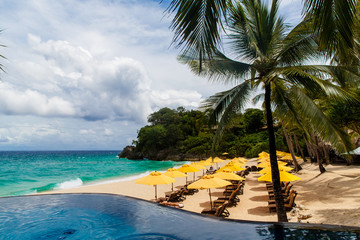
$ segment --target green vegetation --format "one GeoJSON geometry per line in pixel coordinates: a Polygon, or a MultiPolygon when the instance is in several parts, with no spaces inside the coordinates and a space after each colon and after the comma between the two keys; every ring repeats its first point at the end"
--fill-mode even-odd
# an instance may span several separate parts
{"type": "MultiPolygon", "coordinates": [[[[282,199],[276,152],[279,148],[276,143],[273,111],[285,129],[285,125],[295,126],[301,130],[308,143],[310,139],[317,144],[319,138],[331,144],[335,150],[348,151],[352,147],[348,136],[335,125],[324,113],[319,105],[314,102],[317,98],[347,102],[355,102],[349,86],[358,86],[359,79],[357,54],[352,50],[355,45],[354,32],[355,1],[349,0],[340,1],[334,0],[304,0],[306,13],[302,22],[290,30],[284,20],[278,13],[279,1],[243,0],[234,1],[228,0],[204,1],[172,0],[168,9],[174,16],[171,26],[175,34],[173,42],[182,47],[181,61],[189,66],[194,73],[212,80],[235,84],[230,90],[218,93],[208,99],[204,108],[213,112],[213,117],[219,123],[213,143],[213,150],[229,122],[234,118],[236,113],[243,108],[251,93],[259,88],[264,90],[264,107],[266,111],[266,120],[273,186],[278,217],[279,222],[288,222],[282,199]],[[324,55],[337,64],[327,65],[313,65],[312,62],[319,61],[324,55]],[[220,34],[220,30],[224,30],[227,34],[220,34]]],[[[318,160],[321,173],[325,171],[318,160]]]]}
{"type": "MultiPolygon", "coordinates": [[[[214,135],[216,131],[216,127],[209,127],[209,117],[203,111],[187,110],[181,107],[175,110],[167,108],[163,108],[158,111],[151,114],[148,118],[149,125],[144,127],[139,130],[137,140],[133,142],[135,146],[135,153],[141,153],[145,158],[162,160],[171,155],[181,155],[185,158],[191,156],[195,158],[206,157],[211,155],[212,144],[214,135]]],[[[268,151],[268,138],[263,111],[259,109],[247,109],[243,114],[238,113],[229,126],[224,130],[223,139],[215,149],[215,154],[221,156],[222,153],[227,152],[233,157],[238,156],[255,157],[262,151],[268,151]]],[[[282,151],[288,151],[281,128],[276,127],[277,145],[282,151]]]]}

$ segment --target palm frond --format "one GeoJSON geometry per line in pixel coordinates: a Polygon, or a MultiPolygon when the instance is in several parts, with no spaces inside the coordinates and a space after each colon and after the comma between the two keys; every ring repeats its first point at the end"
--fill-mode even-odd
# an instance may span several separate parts
{"type": "Polygon", "coordinates": [[[314,40],[314,36],[309,29],[309,23],[305,20],[299,24],[294,28],[287,35],[283,41],[283,45],[281,50],[278,54],[277,59],[280,65],[285,66],[291,66],[295,64],[298,65],[298,64],[306,61],[311,60],[315,57],[317,57],[322,53],[318,51],[316,42],[314,40]]]}
{"type": "Polygon", "coordinates": [[[257,57],[256,51],[257,53],[256,45],[252,44],[253,36],[246,33],[248,32],[247,28],[249,28],[248,23],[245,12],[242,5],[241,5],[240,1],[233,4],[229,4],[228,19],[227,24],[228,22],[228,27],[231,32],[229,36],[230,41],[228,45],[232,51],[238,55],[234,56],[239,59],[243,59],[245,60],[252,61],[257,57]]]}
{"type": "Polygon", "coordinates": [[[301,117],[296,107],[296,103],[294,103],[294,99],[291,94],[291,90],[290,90],[284,85],[284,81],[280,78],[278,81],[274,81],[273,84],[272,104],[274,111],[273,113],[275,117],[283,122],[286,122],[287,124],[291,123],[292,125],[296,125],[300,128],[307,134],[309,134],[308,130],[302,122],[301,117]]]}
{"type": "Polygon", "coordinates": [[[190,56],[186,54],[181,55],[178,57],[179,61],[183,63],[188,65],[193,72],[198,75],[208,77],[210,80],[215,81],[230,82],[235,83],[240,82],[242,78],[246,78],[248,76],[251,69],[251,65],[246,63],[240,62],[235,61],[227,57],[218,50],[213,53],[213,55],[211,58],[208,56],[203,59],[203,61],[195,60],[190,56]]]}
{"type": "Polygon", "coordinates": [[[234,115],[244,108],[248,100],[249,95],[252,89],[248,80],[243,83],[238,85],[230,90],[218,93],[208,98],[203,104],[201,108],[204,109],[212,109],[212,114],[211,119],[217,121],[218,121],[218,127],[214,137],[213,144],[212,148],[214,153],[215,146],[220,139],[223,132],[224,127],[230,122],[234,115]]]}
{"type": "Polygon", "coordinates": [[[277,15],[279,4],[277,0],[272,1],[272,5],[270,9],[260,1],[250,0],[236,2],[229,10],[228,25],[231,32],[229,35],[230,40],[229,44],[231,49],[236,54],[236,58],[245,59],[249,61],[253,61],[258,58],[268,58],[278,51],[279,44],[284,34],[285,26],[282,18],[277,15]]]}
{"type": "Polygon", "coordinates": [[[216,48],[220,41],[220,31],[222,27],[222,22],[223,18],[226,14],[226,4],[229,0],[214,0],[210,1],[206,0],[172,0],[167,10],[169,14],[175,13],[175,14],[170,27],[174,32],[173,44],[174,44],[178,47],[182,47],[183,52],[186,52],[191,49],[193,53],[198,53],[193,57],[202,60],[202,55],[207,54],[211,56],[211,52],[216,48]]]}
{"type": "Polygon", "coordinates": [[[354,25],[354,21],[356,13],[356,6],[357,0],[304,0],[304,7],[303,11],[313,23],[315,31],[319,37],[320,47],[328,50],[331,56],[333,53],[342,54],[341,49],[353,48],[354,25]]]}
{"type": "Polygon", "coordinates": [[[320,137],[326,142],[329,142],[337,151],[341,153],[350,151],[352,148],[352,144],[348,135],[331,121],[332,120],[328,119],[321,109],[314,103],[312,99],[307,96],[301,89],[297,88],[292,88],[291,95],[297,103],[296,106],[298,112],[306,119],[301,122],[307,122],[314,132],[317,132],[320,137]]]}
{"type": "Polygon", "coordinates": [[[308,89],[306,90],[315,94],[323,94],[331,98],[342,99],[346,101],[359,101],[357,95],[335,83],[342,81],[354,81],[359,83],[360,79],[357,73],[349,71],[348,68],[342,67],[333,66],[317,65],[310,65],[306,66],[300,66],[279,68],[276,70],[284,76],[284,80],[291,84],[301,88],[308,89]],[[351,75],[352,79],[350,80],[338,79],[338,77],[344,76],[339,73],[342,72],[347,75],[351,75]]]}

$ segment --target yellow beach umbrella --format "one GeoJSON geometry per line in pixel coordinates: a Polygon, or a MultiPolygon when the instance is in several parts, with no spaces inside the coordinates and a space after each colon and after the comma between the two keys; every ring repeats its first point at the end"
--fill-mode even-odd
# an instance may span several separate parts
{"type": "Polygon", "coordinates": [[[213,165],[209,162],[204,160],[200,161],[197,163],[204,166],[208,166],[213,165]]]}
{"type": "MultiPolygon", "coordinates": [[[[278,166],[278,167],[280,171],[291,171],[293,168],[287,166],[281,165],[278,166]]],[[[265,168],[264,168],[260,171],[258,172],[261,174],[265,174],[269,172],[271,172],[271,167],[267,167],[265,168]]]]}
{"type": "Polygon", "coordinates": [[[233,160],[244,163],[248,162],[248,160],[244,158],[240,157],[235,158],[231,159],[233,160]]]}
{"type": "MultiPolygon", "coordinates": [[[[199,169],[194,167],[187,164],[182,165],[180,168],[177,169],[177,170],[184,173],[194,172],[194,174],[195,176],[195,172],[201,171],[199,169]]],[[[187,176],[186,178],[186,183],[187,181],[187,176]]]]}
{"type": "MultiPolygon", "coordinates": [[[[181,172],[174,168],[169,168],[166,172],[162,173],[165,175],[173,178],[180,177],[187,177],[187,174],[181,172]]],[[[173,182],[172,184],[172,192],[173,190],[173,182]]]]}
{"type": "Polygon", "coordinates": [[[232,160],[228,163],[234,163],[232,164],[242,167],[240,166],[245,166],[246,164],[237,160],[232,160]]]}
{"type": "Polygon", "coordinates": [[[185,177],[188,176],[184,173],[177,170],[179,169],[172,168],[169,168],[166,172],[162,173],[165,175],[173,178],[178,177],[185,177]]]}
{"type": "Polygon", "coordinates": [[[205,169],[206,169],[206,167],[198,163],[194,162],[189,165],[193,167],[194,167],[200,170],[205,169]]]}
{"type": "Polygon", "coordinates": [[[200,170],[194,167],[189,165],[190,164],[185,164],[183,165],[179,168],[176,170],[184,173],[192,172],[195,172],[200,171],[200,170]]]}
{"type": "MultiPolygon", "coordinates": [[[[270,167],[270,165],[271,167],[270,162],[263,162],[259,164],[256,166],[262,168],[270,167]]],[[[280,161],[278,161],[278,165],[286,165],[287,163],[280,161]]]]}
{"type": "Polygon", "coordinates": [[[157,199],[157,185],[162,184],[168,184],[176,181],[175,180],[175,179],[171,177],[162,174],[162,173],[155,171],[153,172],[152,172],[147,176],[137,179],[136,182],[137,184],[154,185],[155,189],[155,199],[157,199]]]}
{"type": "Polygon", "coordinates": [[[264,157],[266,158],[262,158],[257,161],[257,162],[261,163],[262,162],[270,162],[270,157],[264,157]]]}
{"type": "MultiPolygon", "coordinates": [[[[288,155],[283,155],[285,156],[281,157],[281,160],[293,160],[292,156],[290,155],[292,154],[286,154],[288,155]]],[[[302,159],[300,157],[296,156],[294,157],[297,159],[302,159]]]]}
{"type": "Polygon", "coordinates": [[[280,151],[276,151],[276,155],[280,157],[284,156],[288,154],[290,154],[285,152],[280,151]]]}
{"type": "Polygon", "coordinates": [[[216,157],[212,159],[210,157],[210,161],[209,158],[207,161],[211,163],[212,164],[217,163],[215,164],[220,163],[225,161],[219,158],[220,157],[216,157]]]}
{"type": "MultiPolygon", "coordinates": [[[[269,163],[270,162],[270,158],[264,158],[257,161],[259,163],[265,163],[263,162],[269,163]]],[[[276,160],[283,163],[282,160],[284,159],[280,158],[282,159],[278,159],[276,160]]]]}
{"type": "MultiPolygon", "coordinates": [[[[204,170],[207,169],[206,167],[196,162],[194,162],[189,165],[193,167],[194,167],[200,170],[203,170],[203,176],[204,174],[204,170]]],[[[195,172],[194,174],[194,182],[195,180],[195,172]]]]}
{"type": "MultiPolygon", "coordinates": [[[[298,176],[291,174],[285,171],[279,171],[280,175],[280,181],[283,182],[288,182],[292,181],[301,180],[298,176]]],[[[272,182],[272,176],[271,172],[268,173],[258,178],[258,181],[267,181],[272,182]]]]}
{"type": "Polygon", "coordinates": [[[206,161],[208,161],[212,163],[218,163],[223,162],[225,161],[217,157],[213,158],[215,159],[211,159],[211,158],[206,161]]]}
{"type": "Polygon", "coordinates": [[[232,171],[238,171],[245,170],[245,168],[243,168],[240,166],[236,165],[233,163],[229,163],[227,164],[223,167],[218,170],[219,171],[229,170],[232,171]]]}
{"type": "Polygon", "coordinates": [[[269,157],[269,153],[262,151],[264,152],[262,152],[258,154],[258,158],[262,158],[269,157]]]}
{"type": "Polygon", "coordinates": [[[219,172],[217,172],[213,175],[216,177],[227,180],[245,180],[245,178],[241,177],[240,176],[236,174],[231,171],[227,170],[219,172]]]}
{"type": "Polygon", "coordinates": [[[213,188],[218,188],[233,184],[231,182],[218,178],[213,175],[205,175],[200,179],[188,185],[188,189],[209,189],[210,202],[211,210],[212,208],[211,192],[210,189],[213,188]]]}

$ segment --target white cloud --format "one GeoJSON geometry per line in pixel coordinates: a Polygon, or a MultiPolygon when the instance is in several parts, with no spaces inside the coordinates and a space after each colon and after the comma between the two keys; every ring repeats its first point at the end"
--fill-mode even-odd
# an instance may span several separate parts
{"type": "Polygon", "coordinates": [[[107,127],[104,131],[104,133],[106,136],[110,136],[114,135],[114,133],[111,129],[107,129],[107,127]]]}
{"type": "Polygon", "coordinates": [[[4,114],[27,115],[36,115],[43,116],[62,117],[71,116],[75,114],[76,112],[72,104],[69,102],[61,98],[56,96],[48,97],[42,94],[35,90],[27,89],[23,91],[16,89],[9,84],[0,82],[0,100],[1,110],[4,114]]]}
{"type": "Polygon", "coordinates": [[[80,129],[79,132],[79,134],[84,135],[93,135],[97,133],[93,130],[91,129],[90,129],[80,129]]]}
{"type": "MultiPolygon", "coordinates": [[[[57,40],[43,41],[40,37],[29,33],[28,38],[29,46],[40,61],[36,62],[26,62],[18,61],[13,72],[24,72],[20,76],[31,77],[31,81],[27,81],[25,85],[12,85],[8,83],[3,83],[0,89],[4,94],[0,97],[0,101],[4,106],[0,111],[6,114],[70,117],[80,117],[88,120],[111,119],[129,120],[141,122],[145,122],[148,115],[156,108],[168,106],[176,107],[181,105],[187,107],[197,107],[202,95],[193,90],[175,90],[171,89],[160,91],[151,89],[151,81],[142,63],[131,58],[119,57],[112,57],[94,56],[86,49],[80,46],[75,46],[67,41],[57,40]]],[[[21,82],[25,79],[17,79],[17,82],[21,82]]]]}
{"type": "MultiPolygon", "coordinates": [[[[130,0],[126,1],[92,0],[77,1],[69,0],[56,1],[38,0],[2,0],[0,4],[0,9],[7,9],[0,15],[1,29],[5,29],[0,36],[0,43],[9,47],[0,49],[0,54],[5,55],[9,61],[0,60],[7,73],[0,76],[0,142],[22,148],[28,146],[39,149],[103,149],[116,148],[130,143],[136,136],[136,130],[145,124],[148,114],[162,107],[177,107],[181,105],[190,108],[197,107],[203,98],[232,87],[218,84],[209,84],[207,79],[194,76],[186,67],[177,62],[176,57],[178,52],[170,46],[173,33],[169,29],[171,19],[164,16],[165,4],[159,5],[158,1],[130,0]]],[[[292,1],[282,0],[287,12],[295,6],[292,1]]]]}
{"type": "Polygon", "coordinates": [[[163,107],[168,106],[175,108],[179,106],[183,106],[195,108],[199,107],[199,104],[202,99],[202,95],[196,91],[180,90],[165,90],[161,91],[152,91],[152,101],[156,104],[154,105],[163,107]]]}

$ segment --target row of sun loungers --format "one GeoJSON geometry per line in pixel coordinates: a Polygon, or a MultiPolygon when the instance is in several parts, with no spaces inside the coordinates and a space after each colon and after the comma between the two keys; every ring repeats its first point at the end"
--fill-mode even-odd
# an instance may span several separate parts
{"type": "MultiPolygon", "coordinates": [[[[240,201],[239,195],[242,195],[245,182],[243,181],[233,181],[233,184],[225,187],[225,189],[223,193],[223,196],[218,198],[218,199],[213,202],[213,209],[209,210],[203,210],[201,213],[215,216],[220,217],[229,217],[230,215],[229,211],[227,209],[228,207],[232,207],[237,205],[240,201]]],[[[238,174],[243,177],[247,176],[245,171],[242,171],[238,174]]]]}
{"type": "Polygon", "coordinates": [[[192,195],[196,192],[198,192],[198,190],[196,189],[187,189],[187,185],[186,185],[179,190],[174,191],[164,197],[158,198],[158,202],[164,201],[169,202],[181,202],[185,200],[186,199],[186,195],[192,195]]]}
{"type": "MultiPolygon", "coordinates": [[[[232,181],[233,184],[226,187],[223,193],[223,196],[214,201],[213,209],[207,210],[202,211],[202,214],[208,214],[219,217],[228,217],[230,214],[226,207],[231,207],[235,206],[240,202],[240,198],[238,196],[243,194],[244,184],[246,184],[242,181],[232,181]]],[[[172,204],[177,203],[184,201],[186,199],[186,195],[192,195],[199,190],[195,189],[187,189],[187,186],[192,182],[189,182],[180,189],[181,190],[174,191],[164,197],[158,198],[158,203],[169,206],[177,207],[172,204]]],[[[241,177],[245,177],[250,172],[245,170],[238,173],[241,177]]],[[[182,203],[180,203],[182,206],[178,206],[183,207],[182,203]]]]}
{"type": "MultiPolygon", "coordinates": [[[[281,190],[283,195],[284,201],[284,206],[286,210],[286,211],[290,211],[296,204],[295,203],[295,199],[297,195],[297,192],[294,190],[292,190],[293,185],[289,182],[286,182],[283,186],[281,190]]],[[[272,186],[272,184],[268,184],[266,185],[268,192],[269,196],[268,207],[270,212],[275,211],[276,213],[276,206],[274,198],[274,194],[272,186]]]]}

